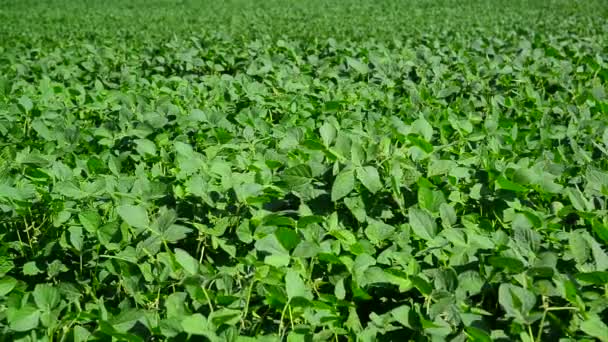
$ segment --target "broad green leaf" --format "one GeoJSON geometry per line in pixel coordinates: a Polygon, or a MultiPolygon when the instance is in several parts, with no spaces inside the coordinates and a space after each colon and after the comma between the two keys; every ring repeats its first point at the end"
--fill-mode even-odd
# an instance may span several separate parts
{"type": "Polygon", "coordinates": [[[278,239],[275,234],[270,234],[255,242],[255,248],[259,251],[270,253],[270,254],[289,255],[289,251],[282,245],[278,239]]]}
{"type": "Polygon", "coordinates": [[[187,293],[183,292],[176,292],[167,296],[164,304],[167,311],[167,317],[171,318],[176,317],[174,318],[179,318],[185,316],[187,312],[185,305],[187,297],[187,293]]]}
{"type": "Polygon", "coordinates": [[[412,329],[417,329],[419,324],[418,319],[416,313],[412,310],[410,306],[406,305],[402,305],[392,310],[391,311],[391,315],[397,322],[406,327],[412,329]]]}
{"type": "Polygon", "coordinates": [[[433,152],[434,149],[432,144],[425,140],[420,138],[417,136],[411,134],[409,135],[408,136],[408,140],[415,146],[425,153],[429,154],[433,152]]]}
{"type": "Polygon", "coordinates": [[[580,326],[581,330],[587,334],[596,338],[603,342],[608,341],[608,325],[604,322],[603,322],[601,318],[596,315],[592,315],[592,316],[583,321],[580,326]]]}
{"type": "Polygon", "coordinates": [[[71,245],[78,251],[82,251],[84,244],[82,227],[78,226],[73,226],[68,229],[69,233],[69,237],[71,245]]]}
{"type": "Polygon", "coordinates": [[[236,234],[238,238],[241,242],[248,243],[252,242],[253,238],[251,232],[249,222],[249,220],[243,220],[238,226],[236,230],[236,234]]]}
{"type": "Polygon", "coordinates": [[[423,137],[427,142],[431,142],[433,134],[433,128],[431,124],[423,117],[418,118],[420,119],[415,120],[412,124],[413,129],[423,137]]]}
{"type": "Polygon", "coordinates": [[[359,222],[366,222],[367,215],[363,201],[359,195],[355,197],[349,197],[344,199],[344,202],[347,207],[359,222]]]}
{"type": "Polygon", "coordinates": [[[492,342],[492,339],[490,335],[486,332],[482,330],[475,327],[470,326],[465,328],[465,333],[466,331],[467,336],[471,342],[492,342]]]}
{"type": "Polygon", "coordinates": [[[33,292],[34,301],[39,309],[44,310],[48,310],[52,309],[59,304],[60,298],[60,294],[58,290],[54,286],[47,284],[37,284],[33,292]]]}
{"type": "Polygon", "coordinates": [[[336,137],[337,133],[336,128],[331,124],[326,122],[321,126],[319,130],[321,135],[321,137],[325,146],[329,147],[336,137]]]}
{"type": "Polygon", "coordinates": [[[156,155],[157,151],[156,146],[153,142],[147,139],[139,139],[135,141],[137,145],[136,149],[139,154],[142,155],[156,155]]]}
{"type": "Polygon", "coordinates": [[[368,66],[361,61],[350,57],[347,57],[346,59],[349,66],[355,70],[357,72],[361,74],[367,74],[369,70],[368,66]]]}
{"type": "Polygon", "coordinates": [[[32,261],[25,263],[23,267],[23,274],[26,275],[35,275],[43,272],[43,271],[39,269],[35,261],[32,261]]]}
{"type": "Polygon", "coordinates": [[[294,229],[290,228],[283,227],[279,227],[274,233],[281,244],[285,249],[290,250],[294,249],[298,245],[301,240],[300,236],[298,234],[294,229]]]}
{"type": "Polygon", "coordinates": [[[125,205],[117,207],[117,212],[122,219],[131,226],[137,228],[147,228],[149,225],[149,218],[147,212],[145,208],[141,206],[131,205],[125,205]]]}
{"type": "Polygon", "coordinates": [[[442,224],[447,227],[449,227],[455,225],[457,221],[457,218],[456,213],[453,206],[449,204],[445,203],[441,203],[440,208],[439,206],[441,221],[442,219],[442,224]]]}
{"type": "Polygon", "coordinates": [[[30,112],[33,108],[33,103],[31,99],[29,97],[25,96],[21,96],[18,100],[18,102],[24,110],[26,112],[30,112]]]}
{"type": "Polygon", "coordinates": [[[285,279],[287,295],[290,300],[296,297],[300,297],[305,298],[310,300],[313,298],[312,293],[300,276],[299,273],[291,269],[286,271],[285,279]]]}
{"type": "Polygon", "coordinates": [[[338,299],[343,300],[345,299],[346,293],[344,283],[344,278],[341,278],[336,284],[334,290],[334,294],[338,299]]]}
{"type": "Polygon", "coordinates": [[[93,211],[85,211],[78,214],[79,220],[84,229],[90,233],[95,233],[101,224],[102,220],[100,216],[97,212],[93,211]]]}
{"type": "Polygon", "coordinates": [[[23,332],[31,330],[36,328],[39,324],[40,312],[38,309],[29,305],[19,308],[9,307],[6,312],[7,321],[10,329],[18,332],[23,332]]]}
{"type": "Polygon", "coordinates": [[[496,185],[497,189],[502,189],[517,192],[526,192],[528,189],[525,187],[509,180],[505,177],[504,176],[500,176],[496,181],[496,185]]]}
{"type": "Polygon", "coordinates": [[[354,188],[355,181],[354,170],[344,170],[338,174],[335,179],[332,187],[331,196],[331,201],[335,202],[348,195],[354,188]]]}
{"type": "Polygon", "coordinates": [[[170,243],[174,243],[180,240],[182,240],[186,238],[188,234],[193,230],[191,229],[183,226],[181,225],[173,224],[168,228],[162,232],[162,238],[166,241],[170,243]]]}
{"type": "Polygon", "coordinates": [[[591,257],[591,252],[589,247],[586,241],[582,235],[580,231],[574,231],[569,234],[569,248],[577,264],[581,265],[585,263],[591,257]]]}
{"type": "Polygon", "coordinates": [[[73,330],[74,342],[83,342],[88,341],[91,334],[87,329],[81,326],[74,326],[73,330]]]}
{"type": "Polygon", "coordinates": [[[412,283],[424,296],[428,296],[432,293],[433,289],[433,287],[429,282],[422,278],[418,276],[413,276],[409,278],[412,283]]]}
{"type": "Polygon", "coordinates": [[[218,327],[224,325],[230,325],[235,326],[241,319],[241,312],[240,310],[225,308],[220,309],[213,312],[209,315],[208,319],[214,326],[218,327]]]}
{"type": "Polygon", "coordinates": [[[87,197],[88,194],[80,189],[77,185],[72,182],[64,181],[65,182],[60,182],[55,185],[54,190],[60,194],[68,198],[77,199],[81,199],[87,197]]]}
{"type": "Polygon", "coordinates": [[[362,145],[360,141],[356,140],[354,140],[353,142],[352,140],[351,151],[351,155],[352,163],[355,165],[359,166],[365,163],[367,159],[366,160],[365,152],[362,145]]]}
{"type": "Polygon", "coordinates": [[[498,295],[499,302],[506,312],[508,316],[512,317],[523,323],[531,323],[529,321],[530,315],[536,304],[536,296],[531,291],[518,286],[505,283],[500,285],[498,295]]]}
{"type": "Polygon", "coordinates": [[[593,272],[579,273],[575,275],[575,278],[582,282],[589,283],[596,285],[603,285],[608,284],[608,272],[604,271],[595,271],[593,272]]]}
{"type": "MultiPolygon", "coordinates": [[[[357,178],[371,193],[375,193],[382,189],[383,186],[380,180],[380,177],[376,168],[372,166],[365,166],[356,169],[356,174],[357,178]]],[[[332,193],[332,200],[333,198],[333,191],[332,193]]]]}
{"type": "Polygon", "coordinates": [[[206,318],[202,315],[196,312],[195,314],[188,316],[182,320],[181,324],[184,331],[189,334],[193,335],[197,335],[206,336],[207,338],[211,338],[215,335],[206,318]]]}
{"type": "Polygon", "coordinates": [[[487,259],[492,266],[507,270],[512,273],[520,273],[524,271],[524,263],[519,260],[514,258],[508,257],[494,256],[487,259]]]}
{"type": "Polygon", "coordinates": [[[415,235],[425,240],[432,240],[437,233],[437,228],[435,220],[425,211],[421,209],[415,208],[409,208],[408,211],[408,216],[410,225],[415,235]]]}
{"type": "Polygon", "coordinates": [[[445,197],[441,191],[433,190],[427,187],[423,186],[418,189],[418,203],[421,209],[425,209],[432,213],[436,213],[439,212],[441,205],[445,203],[445,197]]]}
{"type": "Polygon", "coordinates": [[[593,209],[592,205],[589,202],[581,191],[576,188],[569,188],[565,191],[570,201],[576,210],[581,211],[589,211],[593,209]]]}
{"type": "Polygon", "coordinates": [[[137,342],[143,342],[143,338],[133,334],[122,332],[114,328],[110,322],[103,320],[105,321],[100,321],[98,330],[104,334],[115,338],[120,341],[137,342]]]}
{"type": "Polygon", "coordinates": [[[199,267],[200,265],[198,261],[194,258],[186,251],[179,248],[176,248],[174,253],[176,260],[180,265],[185,270],[191,275],[195,275],[199,273],[199,267]]]}
{"type": "Polygon", "coordinates": [[[5,296],[11,292],[15,287],[17,284],[17,280],[14,278],[7,276],[3,276],[5,277],[0,278],[0,297],[5,296]]]}
{"type": "Polygon", "coordinates": [[[113,316],[107,321],[117,333],[128,333],[136,324],[142,320],[144,316],[144,312],[141,310],[132,308],[121,310],[118,314],[113,316]]]}
{"type": "Polygon", "coordinates": [[[377,244],[391,237],[395,229],[394,227],[377,220],[369,219],[367,228],[365,230],[365,234],[373,244],[377,244]]]}
{"type": "Polygon", "coordinates": [[[592,225],[593,230],[601,240],[602,240],[606,243],[608,243],[608,224],[597,219],[594,219],[592,225]]]}

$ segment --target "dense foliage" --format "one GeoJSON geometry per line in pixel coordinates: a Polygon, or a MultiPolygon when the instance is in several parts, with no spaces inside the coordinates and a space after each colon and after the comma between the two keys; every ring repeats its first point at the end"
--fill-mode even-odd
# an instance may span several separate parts
{"type": "Polygon", "coordinates": [[[604,1],[415,1],[411,0],[281,1],[14,1],[0,2],[0,341],[93,341],[208,340],[212,341],[311,340],[528,341],[608,339],[608,4],[604,1]]]}

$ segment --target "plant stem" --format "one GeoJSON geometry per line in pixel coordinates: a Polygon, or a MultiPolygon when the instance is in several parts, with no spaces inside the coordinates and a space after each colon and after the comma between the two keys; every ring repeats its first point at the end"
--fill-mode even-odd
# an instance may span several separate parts
{"type": "Polygon", "coordinates": [[[283,336],[284,332],[284,326],[283,322],[285,314],[286,311],[290,304],[290,300],[288,300],[281,314],[279,328],[279,341],[282,341],[283,336]]]}

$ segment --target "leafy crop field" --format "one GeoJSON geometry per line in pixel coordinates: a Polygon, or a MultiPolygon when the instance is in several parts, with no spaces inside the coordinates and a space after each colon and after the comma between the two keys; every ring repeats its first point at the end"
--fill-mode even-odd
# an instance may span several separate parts
{"type": "Polygon", "coordinates": [[[148,1],[0,0],[0,341],[601,341],[608,342],[608,5],[607,1],[393,0],[148,1]]]}

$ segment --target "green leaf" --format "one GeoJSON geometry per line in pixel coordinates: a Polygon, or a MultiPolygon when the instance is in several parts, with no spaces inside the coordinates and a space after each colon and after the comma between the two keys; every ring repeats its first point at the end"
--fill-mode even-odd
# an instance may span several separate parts
{"type": "Polygon", "coordinates": [[[26,263],[25,263],[23,267],[23,274],[25,275],[32,276],[44,272],[38,268],[35,261],[31,261],[26,263]]]}
{"type": "Polygon", "coordinates": [[[40,312],[36,307],[28,305],[21,308],[17,308],[9,307],[6,312],[7,321],[10,329],[19,332],[23,332],[31,330],[36,328],[39,324],[40,312]]]}
{"type": "Polygon", "coordinates": [[[441,220],[443,225],[447,227],[450,227],[456,224],[457,220],[456,212],[455,211],[453,206],[449,204],[445,203],[441,203],[440,208],[439,206],[441,220]]]}
{"type": "Polygon", "coordinates": [[[275,234],[270,234],[257,241],[254,245],[257,251],[263,252],[270,253],[270,255],[266,256],[264,260],[265,263],[277,267],[282,267],[288,265],[290,260],[290,256],[289,252],[279,241],[275,234]]]}
{"type": "Polygon", "coordinates": [[[407,138],[413,145],[419,148],[424,152],[428,154],[432,153],[434,149],[433,145],[421,138],[412,134],[409,134],[407,138]]]}
{"type": "Polygon", "coordinates": [[[138,228],[147,228],[149,225],[149,218],[146,209],[140,206],[132,205],[125,205],[117,207],[117,212],[122,219],[128,224],[133,227],[138,228]]]}
{"type": "Polygon", "coordinates": [[[74,342],[83,342],[88,341],[91,334],[87,329],[81,326],[74,326],[73,330],[74,342]]]}
{"type": "Polygon", "coordinates": [[[308,335],[304,333],[299,333],[295,331],[291,331],[287,337],[287,342],[306,342],[310,340],[310,335],[308,335]]]}
{"type": "Polygon", "coordinates": [[[33,294],[34,300],[38,308],[42,310],[48,310],[52,309],[58,305],[61,298],[58,290],[54,286],[47,284],[37,284],[34,289],[33,294]]]}
{"type": "Polygon", "coordinates": [[[77,185],[72,182],[65,181],[63,182],[59,182],[55,185],[54,190],[58,193],[68,198],[76,199],[80,199],[84,198],[88,196],[88,194],[82,191],[77,185]]]}
{"type": "Polygon", "coordinates": [[[24,110],[26,112],[30,112],[33,108],[33,104],[30,98],[26,96],[21,96],[18,100],[18,102],[24,110]]]}
{"type": "Polygon", "coordinates": [[[513,182],[509,180],[505,177],[504,176],[500,176],[496,181],[496,185],[497,189],[501,189],[506,190],[517,192],[525,192],[529,189],[519,184],[513,182]]]}
{"type": "Polygon", "coordinates": [[[584,282],[596,285],[601,285],[608,284],[608,272],[604,271],[592,271],[594,272],[579,273],[575,275],[575,278],[583,282],[584,282]]]}
{"type": "Polygon", "coordinates": [[[279,227],[275,232],[276,237],[283,247],[289,251],[295,248],[299,243],[301,239],[297,232],[293,229],[284,227],[279,227]]]}
{"type": "Polygon", "coordinates": [[[282,178],[287,184],[290,188],[294,188],[300,186],[310,183],[312,176],[312,171],[310,166],[306,164],[300,164],[287,169],[283,173],[282,178]]]}
{"type": "Polygon", "coordinates": [[[341,278],[336,284],[334,290],[334,294],[336,297],[337,298],[341,300],[344,300],[346,295],[346,292],[344,284],[344,278],[341,278]]]}
{"type": "Polygon", "coordinates": [[[289,251],[282,245],[278,239],[275,234],[270,234],[259,240],[255,244],[255,248],[259,251],[270,253],[270,254],[289,255],[289,251]]]}
{"type": "Polygon", "coordinates": [[[399,323],[408,328],[413,329],[417,329],[419,324],[417,315],[411,308],[410,306],[406,305],[402,305],[390,311],[392,317],[399,323]]]}
{"type": "Polygon", "coordinates": [[[250,229],[249,220],[243,220],[239,225],[236,230],[236,234],[239,240],[244,243],[251,243],[253,240],[252,234],[250,229]]]}
{"type": "Polygon", "coordinates": [[[338,174],[333,184],[331,194],[331,201],[335,202],[348,195],[354,188],[355,181],[354,174],[354,170],[344,170],[338,174]]]}
{"type": "Polygon", "coordinates": [[[112,324],[106,321],[99,321],[99,331],[105,334],[115,338],[115,339],[120,341],[135,342],[143,342],[143,338],[133,334],[121,332],[114,328],[112,324]]]}
{"type": "Polygon", "coordinates": [[[529,320],[531,312],[536,304],[536,296],[531,291],[518,286],[504,283],[499,286],[499,302],[506,312],[508,316],[512,317],[522,323],[532,323],[527,320],[529,320]]]}
{"type": "Polygon", "coordinates": [[[368,66],[362,62],[356,59],[350,57],[346,57],[347,62],[349,66],[355,70],[357,72],[361,74],[367,74],[369,70],[368,66]]]}
{"type": "Polygon", "coordinates": [[[492,266],[500,268],[505,269],[512,273],[520,273],[524,271],[524,263],[519,260],[514,258],[508,257],[493,256],[489,258],[489,262],[492,266]]]}
{"type": "Polygon", "coordinates": [[[166,241],[170,243],[174,243],[180,240],[182,240],[186,238],[188,234],[193,230],[191,229],[180,225],[174,224],[173,224],[168,228],[162,232],[162,238],[166,241]]]}
{"type": "Polygon", "coordinates": [[[432,240],[436,236],[437,232],[437,228],[435,220],[425,211],[421,209],[415,208],[410,208],[408,211],[408,216],[410,225],[415,235],[425,240],[432,240]]]}
{"type": "Polygon", "coordinates": [[[337,133],[336,128],[331,124],[326,122],[321,126],[319,130],[324,144],[328,148],[336,137],[337,133]]]}
{"type": "Polygon", "coordinates": [[[208,319],[215,327],[219,327],[223,325],[236,325],[241,319],[241,311],[239,310],[226,308],[222,308],[215,311],[210,314],[208,319]]]}
{"type": "Polygon", "coordinates": [[[113,221],[106,224],[100,227],[97,231],[98,238],[103,246],[107,248],[111,248],[113,239],[115,235],[117,235],[120,226],[117,221],[113,221]]]}
{"type": "Polygon", "coordinates": [[[575,188],[569,188],[565,190],[570,201],[575,209],[579,211],[587,211],[594,210],[592,206],[579,189],[575,188]]]}
{"type": "Polygon", "coordinates": [[[383,186],[380,180],[380,177],[376,168],[372,166],[365,166],[356,169],[356,174],[357,178],[370,192],[374,194],[383,188],[383,186]]]}
{"type": "Polygon", "coordinates": [[[165,302],[164,304],[166,309],[167,317],[170,318],[178,318],[186,316],[187,310],[185,305],[187,298],[188,294],[184,292],[175,292],[165,297],[165,302]]]}
{"type": "Polygon", "coordinates": [[[592,316],[583,321],[580,326],[581,330],[587,334],[598,339],[603,342],[608,342],[608,325],[602,321],[602,319],[596,315],[592,315],[592,316]]]}
{"type": "Polygon", "coordinates": [[[291,269],[286,272],[285,280],[287,295],[290,300],[296,297],[301,297],[310,300],[313,298],[311,290],[307,287],[305,283],[300,276],[299,273],[291,269]]]}
{"type": "Polygon", "coordinates": [[[607,243],[608,243],[608,224],[605,223],[598,220],[599,219],[594,219],[592,223],[592,227],[594,232],[597,234],[600,239],[607,243]]]}
{"type": "Polygon", "coordinates": [[[70,242],[75,249],[80,252],[84,246],[83,233],[82,227],[78,226],[73,226],[68,229],[70,242]]]}
{"type": "Polygon", "coordinates": [[[196,313],[183,319],[181,323],[183,330],[187,333],[191,335],[198,335],[205,336],[211,339],[216,336],[213,332],[206,318],[202,314],[196,313]]]}
{"type": "Polygon", "coordinates": [[[423,137],[426,142],[431,142],[433,134],[433,128],[431,124],[423,117],[420,117],[412,123],[412,128],[423,137]]]}
{"type": "Polygon", "coordinates": [[[15,287],[17,284],[17,280],[14,278],[7,276],[5,276],[0,279],[0,297],[5,296],[11,292],[15,287]]]}
{"type": "Polygon", "coordinates": [[[199,273],[200,263],[187,252],[179,248],[176,248],[174,253],[175,253],[176,260],[182,267],[185,270],[191,275],[195,275],[199,273]]]}
{"type": "Polygon", "coordinates": [[[156,146],[153,142],[147,139],[139,139],[135,141],[135,142],[137,146],[136,149],[139,154],[143,156],[147,154],[152,156],[156,155],[157,151],[156,146]]]}
{"type": "Polygon", "coordinates": [[[436,213],[439,212],[441,205],[445,203],[445,197],[441,191],[433,190],[427,187],[423,186],[418,189],[418,203],[421,209],[425,209],[432,213],[436,213]]]}
{"type": "Polygon", "coordinates": [[[484,331],[475,327],[469,326],[471,327],[466,327],[465,330],[467,336],[471,342],[492,342],[492,339],[490,335],[484,331]]]}
{"type": "Polygon", "coordinates": [[[432,293],[433,289],[433,287],[429,282],[418,276],[413,276],[409,278],[412,283],[424,296],[428,296],[432,293]]]}
{"type": "Polygon", "coordinates": [[[367,215],[363,201],[359,195],[355,197],[349,197],[344,199],[344,203],[354,216],[359,222],[366,222],[367,215]]]}
{"type": "Polygon", "coordinates": [[[78,214],[79,221],[85,230],[91,233],[95,233],[101,224],[102,220],[100,216],[97,212],[93,211],[85,211],[78,214]]]}
{"type": "Polygon", "coordinates": [[[591,255],[591,252],[586,240],[585,240],[580,231],[574,231],[569,234],[569,248],[577,264],[581,265],[587,262],[591,255]]]}
{"type": "Polygon", "coordinates": [[[369,219],[367,228],[365,230],[365,234],[373,244],[378,244],[383,241],[387,239],[392,235],[395,230],[394,227],[377,220],[369,219]]]}

